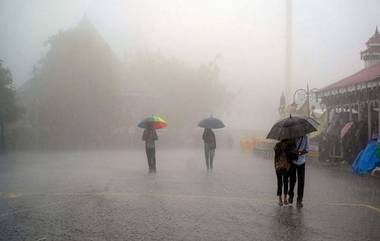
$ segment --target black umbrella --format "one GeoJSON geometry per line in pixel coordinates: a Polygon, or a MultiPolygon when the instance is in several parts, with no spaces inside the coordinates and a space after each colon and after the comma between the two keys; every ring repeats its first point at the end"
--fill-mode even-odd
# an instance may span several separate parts
{"type": "Polygon", "coordinates": [[[280,140],[293,138],[303,136],[312,132],[317,131],[317,125],[318,123],[316,121],[309,118],[306,119],[301,117],[296,117],[290,116],[290,117],[279,121],[273,126],[267,136],[267,138],[271,139],[280,140]]]}
{"type": "Polygon", "coordinates": [[[306,118],[308,122],[314,126],[314,128],[318,129],[320,124],[318,121],[312,118],[308,117],[309,118],[306,118]]]}
{"type": "Polygon", "coordinates": [[[203,120],[199,122],[198,126],[203,128],[207,128],[216,129],[223,128],[225,127],[224,123],[220,120],[211,116],[211,117],[204,119],[203,120]]]}

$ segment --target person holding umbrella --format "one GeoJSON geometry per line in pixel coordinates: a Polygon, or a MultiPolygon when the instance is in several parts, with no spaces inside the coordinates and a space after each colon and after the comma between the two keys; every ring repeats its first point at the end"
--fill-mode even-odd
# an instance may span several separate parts
{"type": "Polygon", "coordinates": [[[149,170],[150,174],[152,172],[156,172],[156,167],[155,148],[155,141],[159,139],[158,138],[156,131],[151,127],[147,127],[144,131],[143,133],[142,140],[145,141],[145,145],[147,158],[148,162],[149,170]]]}
{"type": "Polygon", "coordinates": [[[285,139],[287,140],[282,140],[277,143],[274,148],[274,154],[275,152],[274,161],[274,165],[276,173],[277,179],[277,195],[279,199],[279,206],[287,205],[288,203],[287,194],[288,196],[289,176],[289,172],[290,164],[288,156],[289,145],[291,145],[291,139],[285,139]],[[284,195],[283,200],[282,198],[282,194],[284,195]]]}
{"type": "Polygon", "coordinates": [[[160,129],[166,127],[167,125],[166,121],[165,121],[160,117],[156,115],[153,115],[153,116],[146,118],[138,124],[138,127],[143,128],[144,128],[144,131],[142,136],[142,140],[145,141],[145,146],[148,163],[149,171],[150,173],[154,172],[155,174],[156,170],[156,164],[155,145],[155,141],[158,140],[158,135],[157,137],[156,129],[160,129]]]}
{"type": "Polygon", "coordinates": [[[286,149],[287,156],[290,161],[290,171],[289,169],[290,181],[289,198],[288,202],[291,204],[293,203],[294,191],[295,184],[298,177],[297,198],[297,207],[299,208],[303,207],[302,201],[303,197],[305,174],[305,155],[308,151],[308,139],[306,135],[313,132],[317,130],[319,124],[314,120],[310,118],[292,117],[290,114],[290,117],[279,121],[273,126],[267,136],[267,138],[279,140],[283,140],[288,139],[292,140],[286,149]]]}
{"type": "Polygon", "coordinates": [[[299,208],[303,208],[303,202],[302,204],[303,198],[304,189],[305,175],[305,163],[306,159],[305,155],[309,152],[309,144],[308,137],[305,135],[300,137],[295,138],[295,142],[296,148],[293,152],[295,153],[293,159],[291,160],[289,173],[290,177],[289,199],[289,203],[292,204],[294,196],[294,189],[297,181],[297,202],[296,206],[299,208]]]}
{"type": "Polygon", "coordinates": [[[225,127],[224,123],[220,120],[211,116],[211,117],[202,120],[198,125],[200,127],[204,128],[204,132],[203,133],[202,138],[204,142],[204,149],[206,162],[207,170],[212,170],[213,168],[213,162],[215,154],[216,145],[216,141],[215,134],[212,129],[224,128],[225,127]]]}
{"type": "Polygon", "coordinates": [[[202,138],[204,142],[204,147],[205,155],[207,170],[212,169],[213,167],[213,160],[215,153],[216,146],[216,142],[215,135],[211,128],[205,128],[203,134],[202,138]]]}

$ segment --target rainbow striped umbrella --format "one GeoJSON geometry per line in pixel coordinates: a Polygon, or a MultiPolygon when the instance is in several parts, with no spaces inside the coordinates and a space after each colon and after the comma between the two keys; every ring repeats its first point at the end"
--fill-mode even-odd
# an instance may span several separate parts
{"type": "Polygon", "coordinates": [[[142,128],[146,128],[150,127],[154,129],[159,129],[163,128],[167,126],[167,122],[159,116],[157,115],[153,115],[149,117],[148,117],[141,121],[138,125],[138,127],[142,128]]]}

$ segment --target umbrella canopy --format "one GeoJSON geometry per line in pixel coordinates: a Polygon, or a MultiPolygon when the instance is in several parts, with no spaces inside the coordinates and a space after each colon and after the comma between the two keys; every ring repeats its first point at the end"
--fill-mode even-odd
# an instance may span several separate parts
{"type": "Polygon", "coordinates": [[[199,122],[198,126],[203,128],[207,128],[216,129],[223,128],[225,127],[224,123],[220,120],[211,116],[211,117],[204,119],[203,120],[199,122]]]}
{"type": "Polygon", "coordinates": [[[320,123],[316,120],[312,118],[309,117],[305,119],[311,124],[311,126],[312,124],[314,128],[318,129],[320,125],[320,123]]]}
{"type": "Polygon", "coordinates": [[[167,122],[159,116],[157,115],[153,115],[149,117],[148,117],[141,121],[138,125],[138,127],[143,128],[150,128],[148,127],[155,129],[159,129],[163,128],[167,126],[167,122]]]}
{"type": "Polygon", "coordinates": [[[343,138],[348,132],[351,128],[353,126],[354,122],[350,121],[351,122],[346,123],[342,129],[341,128],[340,134],[340,138],[343,138]]]}
{"type": "Polygon", "coordinates": [[[317,131],[317,123],[314,119],[313,121],[309,118],[294,117],[290,116],[289,118],[286,118],[276,123],[271,129],[267,136],[267,138],[271,139],[280,140],[293,138],[305,135],[315,131],[317,131]]]}

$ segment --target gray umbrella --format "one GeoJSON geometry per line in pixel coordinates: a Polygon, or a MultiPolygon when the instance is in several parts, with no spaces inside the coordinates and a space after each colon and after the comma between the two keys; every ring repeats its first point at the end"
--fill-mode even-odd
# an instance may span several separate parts
{"type": "Polygon", "coordinates": [[[225,127],[224,123],[220,120],[211,116],[211,117],[204,119],[203,120],[199,122],[198,126],[204,128],[209,128],[216,129],[223,128],[225,127]]]}
{"type": "Polygon", "coordinates": [[[303,136],[312,132],[317,131],[317,122],[308,118],[307,119],[299,117],[294,117],[290,116],[289,118],[286,118],[276,123],[271,129],[267,136],[268,139],[272,139],[279,140],[294,138],[296,137],[303,136]]]}

